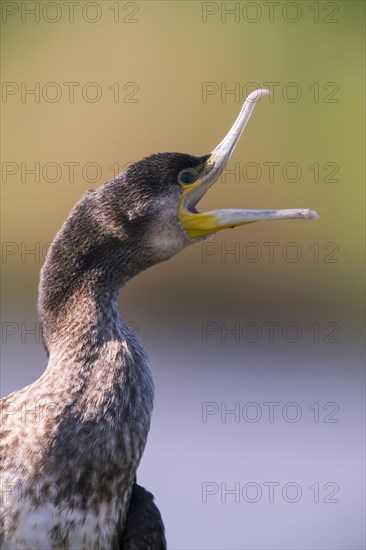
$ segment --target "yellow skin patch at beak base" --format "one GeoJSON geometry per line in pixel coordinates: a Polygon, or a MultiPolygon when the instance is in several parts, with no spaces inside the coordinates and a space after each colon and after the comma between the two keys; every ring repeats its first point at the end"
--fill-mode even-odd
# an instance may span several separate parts
{"type": "Polygon", "coordinates": [[[244,225],[252,222],[244,222],[240,223],[223,225],[219,224],[217,218],[213,215],[209,213],[191,213],[183,208],[178,207],[178,216],[183,227],[190,238],[196,238],[212,234],[223,229],[236,227],[239,225],[244,225]]]}
{"type": "Polygon", "coordinates": [[[191,238],[195,238],[207,235],[216,231],[215,226],[215,221],[214,217],[209,214],[199,213],[195,214],[182,210],[179,214],[179,218],[187,234],[191,238]]]}
{"type": "Polygon", "coordinates": [[[185,204],[187,195],[193,192],[200,184],[200,177],[194,183],[183,187],[182,192],[177,211],[178,218],[187,234],[190,238],[195,238],[203,236],[213,232],[213,228],[215,224],[214,218],[212,215],[203,213],[193,213],[186,209],[185,204]]]}
{"type": "Polygon", "coordinates": [[[193,192],[201,183],[199,178],[196,182],[183,188],[177,211],[178,218],[187,234],[190,238],[197,238],[211,234],[223,229],[235,227],[239,225],[243,225],[252,222],[247,222],[227,224],[221,224],[214,214],[202,212],[193,213],[186,209],[185,202],[187,195],[193,192]]]}

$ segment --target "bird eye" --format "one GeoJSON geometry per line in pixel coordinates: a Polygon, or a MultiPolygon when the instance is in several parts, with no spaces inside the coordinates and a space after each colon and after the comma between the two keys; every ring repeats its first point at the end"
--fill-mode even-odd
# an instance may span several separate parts
{"type": "Polygon", "coordinates": [[[189,169],[185,169],[181,171],[180,171],[178,175],[178,182],[183,185],[188,185],[193,183],[197,178],[197,173],[193,170],[189,169]]]}

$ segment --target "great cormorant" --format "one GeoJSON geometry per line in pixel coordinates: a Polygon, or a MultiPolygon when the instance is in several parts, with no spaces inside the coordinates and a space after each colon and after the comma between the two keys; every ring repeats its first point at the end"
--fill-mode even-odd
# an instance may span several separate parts
{"type": "Polygon", "coordinates": [[[196,205],[220,174],[234,149],[258,98],[270,92],[258,89],[249,96],[232,128],[222,142],[209,154],[199,157],[177,153],[154,154],[130,166],[117,177],[96,189],[87,192],[76,205],[52,243],[42,270],[39,291],[39,313],[44,344],[49,356],[48,368],[38,380],[2,400],[2,463],[1,536],[21,549],[128,549],[161,550],[166,548],[163,523],[150,493],[136,484],[136,472],[146,443],[153,405],[154,388],[148,357],[136,336],[119,316],[117,305],[119,290],[129,279],[148,267],[168,259],[188,245],[200,242],[219,230],[261,220],[293,218],[306,219],[316,218],[317,214],[310,210],[219,210],[198,213],[196,205]]]}

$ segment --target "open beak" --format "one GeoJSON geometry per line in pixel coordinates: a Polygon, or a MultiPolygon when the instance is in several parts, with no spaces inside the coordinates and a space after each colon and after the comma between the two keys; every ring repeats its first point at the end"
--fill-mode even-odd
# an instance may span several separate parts
{"type": "Polygon", "coordinates": [[[210,234],[226,228],[231,228],[256,221],[282,219],[318,219],[319,215],[315,211],[307,209],[263,210],[230,209],[199,212],[194,207],[217,179],[225,167],[238,142],[241,135],[259,98],[264,95],[272,95],[268,89],[261,89],[253,92],[247,97],[239,114],[231,129],[222,141],[211,153],[208,159],[201,168],[197,179],[191,184],[184,187],[178,209],[178,216],[185,230],[190,238],[195,238],[210,234]]]}

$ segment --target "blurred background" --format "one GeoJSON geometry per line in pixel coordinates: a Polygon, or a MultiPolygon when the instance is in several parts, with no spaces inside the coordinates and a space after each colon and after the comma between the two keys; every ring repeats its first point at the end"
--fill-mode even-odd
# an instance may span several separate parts
{"type": "Polygon", "coordinates": [[[315,549],[364,549],[364,345],[363,305],[364,291],[364,3],[356,1],[318,2],[154,2],[103,1],[91,2],[2,2],[2,353],[1,392],[2,396],[35,380],[47,366],[37,323],[36,305],[39,274],[47,248],[72,206],[86,190],[101,185],[130,163],[154,152],[177,151],[199,155],[209,153],[227,133],[245,98],[255,87],[270,87],[275,98],[261,98],[222,179],[200,205],[200,209],[309,207],[320,212],[319,222],[284,221],[251,225],[219,233],[210,242],[187,249],[168,262],[146,271],[127,285],[120,297],[121,316],[132,325],[152,358],[156,388],[156,404],[147,447],[138,474],[138,481],[154,493],[165,522],[170,550],[315,549]]]}

